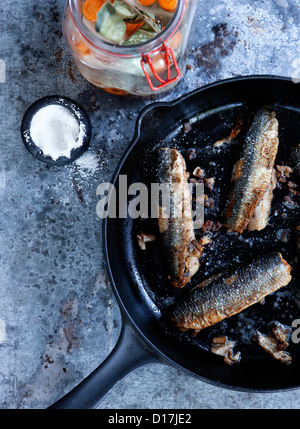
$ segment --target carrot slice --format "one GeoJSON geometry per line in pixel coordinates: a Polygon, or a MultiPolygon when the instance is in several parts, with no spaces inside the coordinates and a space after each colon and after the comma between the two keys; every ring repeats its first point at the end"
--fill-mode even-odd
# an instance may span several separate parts
{"type": "Polygon", "coordinates": [[[159,6],[164,10],[171,13],[175,11],[177,6],[177,0],[158,0],[159,6]]]}
{"type": "Polygon", "coordinates": [[[97,20],[97,14],[100,9],[105,2],[106,4],[106,0],[85,0],[82,11],[85,18],[88,20],[93,22],[97,20]]]}
{"type": "Polygon", "coordinates": [[[145,24],[144,21],[142,21],[138,23],[133,23],[127,22],[126,25],[126,33],[125,38],[126,40],[133,34],[141,27],[145,24]]]}
{"type": "Polygon", "coordinates": [[[149,6],[153,5],[156,1],[157,0],[139,0],[139,1],[142,5],[149,6]]]}
{"type": "Polygon", "coordinates": [[[75,43],[78,50],[84,55],[88,55],[90,54],[90,50],[88,46],[82,41],[76,41],[75,43]]]}
{"type": "Polygon", "coordinates": [[[171,48],[176,49],[180,46],[181,42],[181,33],[178,31],[169,41],[169,43],[168,43],[171,48]]]}
{"type": "Polygon", "coordinates": [[[120,89],[111,87],[112,88],[103,88],[104,90],[105,91],[111,94],[116,95],[122,96],[127,94],[127,92],[120,89]]]}

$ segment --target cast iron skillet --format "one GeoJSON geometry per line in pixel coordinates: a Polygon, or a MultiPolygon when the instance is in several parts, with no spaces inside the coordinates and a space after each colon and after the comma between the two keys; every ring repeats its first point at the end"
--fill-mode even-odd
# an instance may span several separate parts
{"type": "MultiPolygon", "coordinates": [[[[299,196],[291,199],[287,183],[281,183],[281,189],[276,189],[269,224],[263,232],[244,232],[242,236],[229,233],[222,227],[211,235],[212,243],[206,248],[200,270],[183,291],[172,288],[168,283],[166,270],[159,240],[149,243],[143,252],[138,246],[136,236],[141,232],[157,233],[156,220],[108,218],[104,221],[104,250],[108,274],[122,313],[123,325],[119,340],[111,355],[85,380],[66,396],[50,408],[96,408],[107,394],[129,373],[140,366],[155,362],[169,364],[201,380],[220,387],[244,391],[266,392],[298,388],[300,384],[299,347],[295,342],[291,342],[288,350],[293,358],[291,366],[280,363],[267,354],[251,338],[256,329],[266,334],[268,325],[273,319],[288,325],[299,316],[299,294],[296,289],[299,284],[293,237],[293,232],[299,221],[299,196]],[[258,304],[229,319],[201,332],[195,338],[190,332],[180,333],[169,321],[168,312],[179,294],[184,293],[203,279],[227,267],[246,262],[259,255],[279,250],[293,267],[293,280],[288,286],[267,297],[263,305],[258,304]],[[223,358],[209,352],[213,336],[225,335],[236,341],[236,349],[242,351],[241,363],[230,366],[224,363],[223,358]]],[[[170,103],[155,103],[145,108],[139,116],[134,139],[125,153],[113,179],[118,194],[119,175],[128,175],[128,184],[141,182],[147,185],[155,181],[156,149],[163,146],[177,147],[186,158],[188,172],[199,165],[204,168],[208,177],[216,177],[215,188],[206,192],[212,202],[205,209],[205,219],[214,221],[218,220],[226,197],[232,168],[243,131],[236,138],[219,149],[214,147],[215,142],[228,136],[238,117],[246,127],[254,110],[262,105],[272,105],[276,110],[280,125],[280,145],[276,164],[288,165],[291,148],[299,143],[300,131],[300,87],[287,78],[268,76],[253,76],[226,80],[206,86],[170,103]]],[[[197,230],[196,234],[200,237],[203,230],[197,230]]],[[[292,177],[297,183],[298,178],[292,177]]]]}

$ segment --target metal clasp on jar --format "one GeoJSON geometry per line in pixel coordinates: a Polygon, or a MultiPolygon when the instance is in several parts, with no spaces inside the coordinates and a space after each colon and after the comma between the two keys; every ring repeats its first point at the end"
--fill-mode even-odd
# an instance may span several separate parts
{"type": "Polygon", "coordinates": [[[161,47],[146,54],[142,54],[141,66],[150,87],[154,92],[180,79],[181,77],[181,72],[180,70],[172,48],[163,43],[161,47]],[[166,70],[167,76],[164,80],[159,74],[160,68],[155,65],[155,56],[160,55],[164,63],[162,70],[166,70]],[[149,75],[149,74],[145,67],[147,63],[153,75],[159,83],[157,86],[155,86],[149,75]],[[175,76],[171,77],[171,66],[174,65],[175,72],[175,76]]]}

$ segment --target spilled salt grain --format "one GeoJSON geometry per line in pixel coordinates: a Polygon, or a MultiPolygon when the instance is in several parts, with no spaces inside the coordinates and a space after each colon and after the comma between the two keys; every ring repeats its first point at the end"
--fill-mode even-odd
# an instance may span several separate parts
{"type": "Polygon", "coordinates": [[[98,159],[95,155],[90,152],[86,152],[88,153],[83,154],[80,158],[76,160],[76,165],[78,168],[82,176],[86,177],[89,175],[93,175],[96,171],[98,167],[98,159]]]}
{"type": "Polygon", "coordinates": [[[78,119],[66,108],[62,106],[53,104],[42,108],[34,115],[31,122],[30,131],[31,137],[36,146],[42,151],[45,156],[50,156],[55,162],[58,158],[63,157],[70,158],[72,150],[81,146],[86,132],[84,124],[78,121],[78,119]]]}

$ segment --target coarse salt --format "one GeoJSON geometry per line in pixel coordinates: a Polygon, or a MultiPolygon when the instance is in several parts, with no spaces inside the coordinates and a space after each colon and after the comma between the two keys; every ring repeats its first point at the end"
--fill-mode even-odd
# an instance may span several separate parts
{"type": "Polygon", "coordinates": [[[70,110],[60,105],[53,104],[42,108],[33,116],[30,127],[30,134],[33,141],[38,148],[42,151],[45,156],[50,156],[55,162],[58,158],[63,157],[70,158],[72,150],[82,146],[86,130],[85,125],[76,118],[75,114],[72,114],[70,110]]]}
{"type": "Polygon", "coordinates": [[[99,161],[97,156],[89,152],[83,154],[80,158],[76,160],[76,166],[77,166],[80,173],[82,177],[88,177],[88,175],[92,175],[95,174],[96,170],[97,170],[99,165],[99,161]]]}

